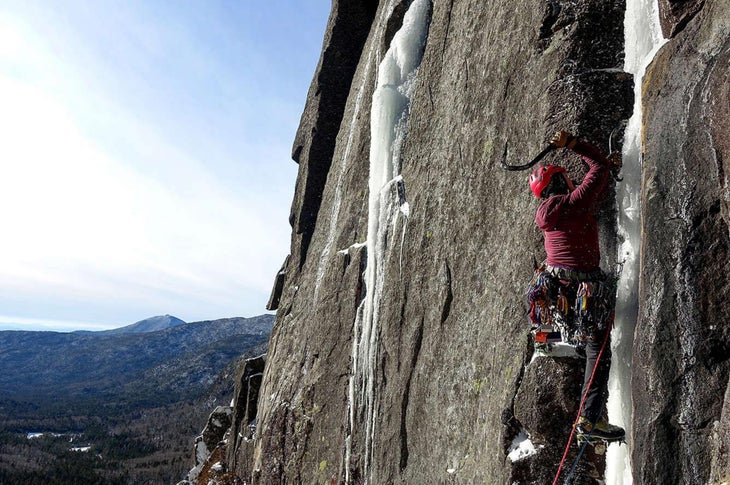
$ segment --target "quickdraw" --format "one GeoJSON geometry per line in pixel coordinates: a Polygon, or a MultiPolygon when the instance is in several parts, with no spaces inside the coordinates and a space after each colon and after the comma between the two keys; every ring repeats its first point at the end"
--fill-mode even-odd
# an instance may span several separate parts
{"type": "Polygon", "coordinates": [[[556,306],[557,310],[564,316],[569,315],[570,307],[568,299],[561,288],[559,291],[558,300],[557,298],[556,306]]]}
{"type": "Polygon", "coordinates": [[[530,320],[534,326],[548,325],[552,325],[552,319],[550,291],[550,286],[553,284],[551,275],[545,271],[543,267],[536,269],[527,292],[527,296],[530,307],[530,320]]]}
{"type": "Polygon", "coordinates": [[[588,302],[591,297],[592,292],[591,289],[591,284],[587,282],[581,282],[578,287],[576,298],[576,313],[579,314],[586,312],[588,308],[588,302]]]}
{"type": "Polygon", "coordinates": [[[580,282],[576,295],[576,299],[575,310],[577,323],[580,328],[588,331],[592,329],[602,330],[606,328],[607,321],[610,314],[614,310],[617,277],[614,275],[604,275],[604,279],[597,281],[580,282]]]}

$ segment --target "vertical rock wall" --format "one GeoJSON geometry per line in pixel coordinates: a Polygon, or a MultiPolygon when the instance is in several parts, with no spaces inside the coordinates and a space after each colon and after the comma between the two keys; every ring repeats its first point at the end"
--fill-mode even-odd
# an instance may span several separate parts
{"type": "Polygon", "coordinates": [[[662,1],[663,30],[673,36],[656,56],[645,77],[644,94],[643,250],[641,258],[640,310],[634,349],[634,396],[633,463],[635,483],[650,484],[679,483],[717,483],[728,480],[729,413],[728,380],[730,373],[730,327],[727,322],[727,303],[730,296],[730,190],[728,183],[730,162],[730,1],[721,0],[702,2],[662,1]]]}
{"type": "MultiPolygon", "coordinates": [[[[370,248],[362,246],[367,237],[371,101],[378,67],[411,2],[404,0],[365,2],[337,0],[293,152],[300,168],[292,214],[292,251],[283,283],[259,401],[255,442],[239,463],[252,463],[252,472],[239,469],[242,478],[258,483],[378,483],[547,483],[552,480],[575,413],[580,386],[573,377],[582,373],[580,360],[546,360],[527,366],[531,355],[524,294],[534,258],[543,258],[542,239],[532,220],[537,204],[526,186],[527,174],[501,171],[500,162],[523,163],[532,158],[556,129],[568,129],[606,149],[609,132],[631,114],[633,80],[622,71],[624,1],[454,0],[433,2],[423,58],[418,72],[405,139],[400,154],[403,181],[399,188],[410,206],[409,215],[396,219],[382,262],[383,291],[372,337],[376,350],[372,376],[374,431],[370,434],[365,411],[353,403],[350,386],[358,309],[367,291],[362,279],[370,248]],[[506,457],[507,449],[520,428],[531,432],[539,453],[513,465],[506,457]]],[[[605,266],[612,267],[616,245],[611,199],[604,206],[602,234],[605,266]]],[[[577,472],[582,483],[596,483],[602,466],[600,456],[577,472]]],[[[567,166],[574,177],[580,178],[581,162],[567,152],[556,152],[552,159],[567,166]]]]}

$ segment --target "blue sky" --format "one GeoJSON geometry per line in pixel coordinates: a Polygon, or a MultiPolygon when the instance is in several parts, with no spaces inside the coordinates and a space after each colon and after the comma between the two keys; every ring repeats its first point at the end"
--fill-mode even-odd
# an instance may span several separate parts
{"type": "Polygon", "coordinates": [[[331,2],[269,0],[265,2],[215,0],[174,2],[165,0],[87,1],[3,0],[0,13],[0,329],[65,330],[119,327],[153,315],[172,314],[187,321],[262,314],[276,272],[289,250],[290,229],[288,219],[297,167],[290,158],[291,146],[319,55],[331,2]]]}

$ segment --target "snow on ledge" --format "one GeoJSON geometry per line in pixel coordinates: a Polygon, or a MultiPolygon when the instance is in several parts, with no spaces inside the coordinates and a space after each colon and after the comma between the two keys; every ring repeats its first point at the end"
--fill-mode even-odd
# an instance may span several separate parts
{"type": "Polygon", "coordinates": [[[536,350],[533,354],[530,364],[531,364],[538,358],[549,357],[554,358],[561,357],[578,358],[582,358],[576,351],[574,346],[566,343],[559,342],[552,344],[553,346],[552,351],[546,352],[536,350]]]}
{"type": "Polygon", "coordinates": [[[518,435],[513,441],[508,451],[508,457],[513,463],[538,453],[539,449],[543,447],[542,445],[536,448],[531,441],[528,433],[523,430],[518,435]]]}
{"type": "Polygon", "coordinates": [[[361,243],[356,243],[347,248],[344,249],[336,252],[340,254],[346,255],[350,250],[355,249],[355,250],[366,246],[367,245],[366,241],[361,243]]]}

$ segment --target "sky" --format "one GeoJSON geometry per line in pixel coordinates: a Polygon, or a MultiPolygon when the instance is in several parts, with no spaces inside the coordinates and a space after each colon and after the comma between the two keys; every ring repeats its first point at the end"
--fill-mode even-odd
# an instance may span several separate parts
{"type": "Polygon", "coordinates": [[[4,0],[0,5],[0,329],[49,330],[98,330],[124,326],[154,315],[170,314],[189,322],[264,313],[275,275],[289,251],[291,229],[288,222],[297,168],[291,157],[291,147],[318,59],[331,2],[323,0],[184,0],[4,0]]]}

